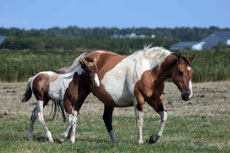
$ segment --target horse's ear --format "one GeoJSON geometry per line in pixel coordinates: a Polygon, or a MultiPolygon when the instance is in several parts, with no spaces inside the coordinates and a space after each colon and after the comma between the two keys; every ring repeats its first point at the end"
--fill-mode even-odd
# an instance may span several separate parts
{"type": "Polygon", "coordinates": [[[180,61],[181,59],[181,53],[178,53],[177,56],[177,61],[180,61]]]}
{"type": "Polygon", "coordinates": [[[86,65],[87,63],[87,62],[84,58],[80,58],[79,62],[83,65],[86,65]]]}
{"type": "Polygon", "coordinates": [[[194,61],[195,55],[193,54],[192,56],[188,58],[189,62],[192,63],[193,59],[194,61]]]}

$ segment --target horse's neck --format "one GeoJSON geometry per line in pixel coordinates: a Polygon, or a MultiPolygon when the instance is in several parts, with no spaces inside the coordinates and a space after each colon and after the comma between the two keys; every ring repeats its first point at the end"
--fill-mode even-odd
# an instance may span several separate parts
{"type": "Polygon", "coordinates": [[[175,65],[173,62],[174,60],[175,62],[175,57],[173,54],[171,55],[163,62],[158,71],[157,76],[156,82],[158,83],[162,83],[168,79],[171,78],[172,74],[172,70],[175,65]]]}

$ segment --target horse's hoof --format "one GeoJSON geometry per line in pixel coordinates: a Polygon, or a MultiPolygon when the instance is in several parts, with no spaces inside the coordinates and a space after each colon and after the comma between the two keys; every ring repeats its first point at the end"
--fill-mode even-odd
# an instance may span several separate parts
{"type": "Polygon", "coordinates": [[[159,138],[159,136],[153,135],[149,138],[149,143],[152,144],[156,143],[159,138]]]}
{"type": "Polygon", "coordinates": [[[143,140],[139,140],[138,143],[139,144],[143,144],[143,140]]]}

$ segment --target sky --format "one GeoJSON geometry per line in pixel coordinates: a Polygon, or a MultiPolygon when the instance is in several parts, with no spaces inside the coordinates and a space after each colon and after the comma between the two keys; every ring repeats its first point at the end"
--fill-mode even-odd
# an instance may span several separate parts
{"type": "Polygon", "coordinates": [[[204,27],[217,26],[221,28],[230,27],[230,0],[0,0],[0,27],[10,28],[15,27],[23,29],[45,29],[53,27],[60,27],[62,28],[70,26],[76,26],[85,28],[88,27],[116,27],[120,28],[143,27],[155,28],[158,27],[167,27],[171,28],[178,27],[204,27]]]}

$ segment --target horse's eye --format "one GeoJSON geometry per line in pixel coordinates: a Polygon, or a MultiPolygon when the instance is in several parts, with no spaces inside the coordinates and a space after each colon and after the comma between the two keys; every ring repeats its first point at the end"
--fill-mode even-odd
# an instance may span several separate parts
{"type": "Polygon", "coordinates": [[[181,75],[183,75],[183,72],[179,70],[178,69],[178,74],[181,75]]]}

